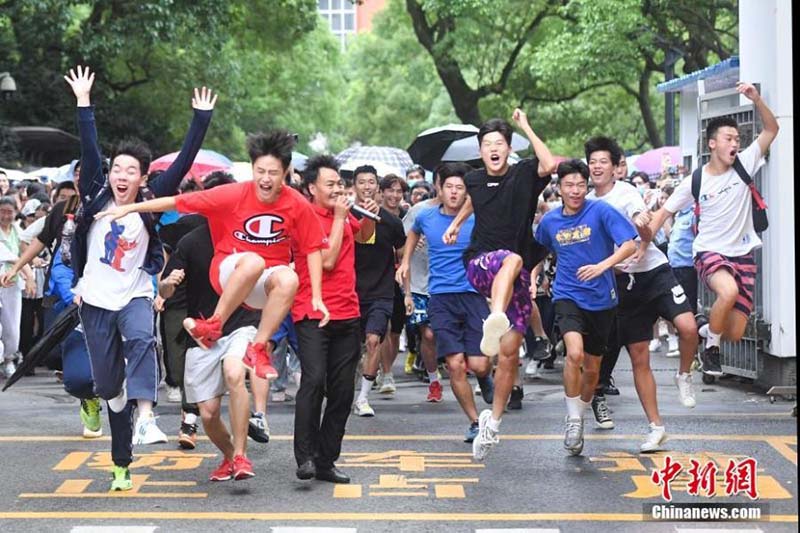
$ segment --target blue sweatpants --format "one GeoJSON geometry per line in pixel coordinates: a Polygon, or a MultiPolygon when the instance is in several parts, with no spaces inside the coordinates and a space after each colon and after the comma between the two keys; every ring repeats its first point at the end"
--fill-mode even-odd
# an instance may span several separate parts
{"type": "Polygon", "coordinates": [[[78,328],[69,333],[66,339],[62,342],[61,349],[63,380],[65,391],[72,396],[81,399],[90,399],[95,397],[90,360],[84,335],[78,328]]]}

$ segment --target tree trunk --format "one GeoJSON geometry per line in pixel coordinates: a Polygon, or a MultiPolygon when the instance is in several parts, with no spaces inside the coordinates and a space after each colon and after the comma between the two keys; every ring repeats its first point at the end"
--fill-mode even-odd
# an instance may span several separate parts
{"type": "Polygon", "coordinates": [[[637,100],[650,144],[655,148],[663,146],[663,142],[660,129],[657,124],[652,110],[650,98],[650,80],[652,72],[646,69],[640,74],[639,81],[639,87],[637,100]]]}

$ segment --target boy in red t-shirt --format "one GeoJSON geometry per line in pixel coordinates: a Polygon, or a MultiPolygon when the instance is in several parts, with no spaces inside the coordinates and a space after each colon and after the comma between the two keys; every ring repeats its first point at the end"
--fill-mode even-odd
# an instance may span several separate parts
{"type": "Polygon", "coordinates": [[[246,366],[254,367],[257,375],[263,378],[278,377],[272,365],[267,342],[277,329],[291,307],[299,283],[297,275],[290,266],[292,248],[306,255],[311,291],[311,309],[322,314],[320,327],[329,321],[329,314],[322,300],[322,249],[327,248],[327,238],[308,201],[298,192],[284,184],[290,166],[294,138],[284,130],[276,130],[267,134],[260,133],[248,136],[248,148],[253,170],[253,181],[220,186],[211,191],[203,191],[112,208],[97,215],[118,218],[132,212],[162,212],[174,209],[182,213],[198,213],[207,216],[215,252],[209,273],[210,283],[221,297],[211,318],[187,318],[183,325],[200,346],[207,349],[220,338],[224,323],[241,304],[263,311],[256,338],[248,346],[244,361],[246,366]]]}

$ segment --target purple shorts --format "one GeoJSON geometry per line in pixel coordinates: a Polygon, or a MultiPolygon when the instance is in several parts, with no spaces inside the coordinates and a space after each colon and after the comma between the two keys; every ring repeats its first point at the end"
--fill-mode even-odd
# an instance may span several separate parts
{"type": "MultiPolygon", "coordinates": [[[[481,254],[469,261],[466,271],[468,280],[481,295],[487,298],[491,298],[492,284],[495,277],[500,270],[504,259],[513,253],[508,250],[498,250],[481,254]]],[[[532,306],[530,292],[530,274],[524,267],[514,282],[512,298],[506,311],[507,316],[514,330],[524,335],[528,326],[532,311],[532,306]]]]}

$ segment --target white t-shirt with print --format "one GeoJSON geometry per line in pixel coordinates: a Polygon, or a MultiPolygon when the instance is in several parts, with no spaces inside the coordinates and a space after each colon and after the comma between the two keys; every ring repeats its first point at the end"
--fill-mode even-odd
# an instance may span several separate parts
{"type": "MultiPolygon", "coordinates": [[[[603,196],[597,197],[595,189],[589,192],[586,198],[603,200],[614,207],[632,221],[635,215],[648,210],[642,197],[633,185],[620,181],[616,181],[612,189],[603,196]]],[[[637,262],[623,263],[615,267],[626,273],[633,273],[648,272],[663,264],[669,263],[667,258],[651,241],[648,245],[642,258],[637,262]]],[[[637,236],[637,242],[641,240],[637,236]]]]}
{"type": "MultiPolygon", "coordinates": [[[[153,298],[154,292],[151,276],[142,269],[147,253],[149,242],[149,235],[139,213],[132,213],[112,222],[110,216],[94,221],[89,231],[87,260],[83,275],[74,292],[90,305],[112,311],[120,310],[134,298],[139,297],[153,298]]],[[[111,200],[104,210],[116,204],[111,200]]]]}
{"type": "MultiPolygon", "coordinates": [[[[752,197],[749,189],[732,167],[726,172],[718,176],[710,175],[704,165],[702,175],[699,199],[700,207],[700,220],[697,235],[693,244],[693,255],[706,251],[711,251],[730,257],[744,256],[761,245],[761,241],[754,229],[752,218],[752,197]]],[[[667,201],[664,206],[667,211],[674,213],[695,204],[691,189],[692,178],[688,176],[681,183],[667,201]]],[[[752,177],[764,163],[759,144],[755,141],[738,156],[744,168],[752,177]]]]}

